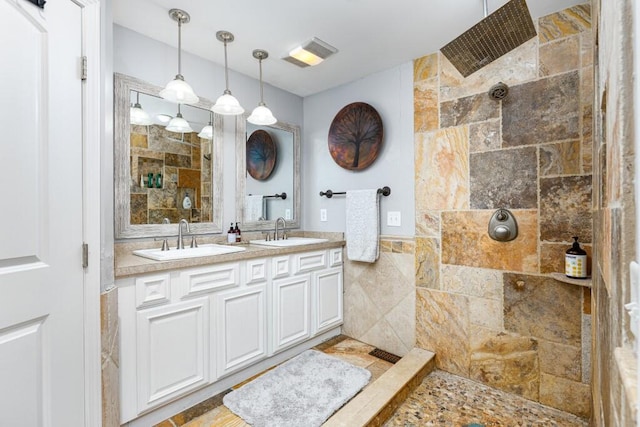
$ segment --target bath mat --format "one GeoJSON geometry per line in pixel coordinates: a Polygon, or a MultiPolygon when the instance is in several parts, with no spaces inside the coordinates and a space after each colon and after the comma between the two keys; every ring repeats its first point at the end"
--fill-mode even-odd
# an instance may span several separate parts
{"type": "Polygon", "coordinates": [[[224,396],[223,404],[254,427],[308,427],[319,426],[369,382],[371,373],[367,370],[321,352],[313,350],[308,350],[302,353],[252,381],[224,396]]]}

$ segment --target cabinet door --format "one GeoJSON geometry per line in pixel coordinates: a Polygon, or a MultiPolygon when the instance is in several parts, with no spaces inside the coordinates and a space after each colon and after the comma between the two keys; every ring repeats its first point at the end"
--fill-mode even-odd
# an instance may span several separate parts
{"type": "Polygon", "coordinates": [[[310,337],[310,274],[301,275],[282,279],[274,280],[272,285],[273,293],[273,333],[271,345],[271,353],[275,353],[283,349],[300,342],[310,337]]]}
{"type": "Polygon", "coordinates": [[[210,380],[209,369],[209,298],[200,298],[193,300],[142,310],[137,313],[137,404],[139,413],[207,384],[210,380]]]}
{"type": "Polygon", "coordinates": [[[266,357],[266,285],[255,285],[247,289],[228,291],[216,295],[216,313],[218,321],[217,326],[218,337],[216,345],[217,349],[217,372],[219,377],[230,373],[266,357]]]}
{"type": "Polygon", "coordinates": [[[315,273],[313,282],[314,302],[314,334],[320,333],[339,325],[343,323],[343,270],[341,266],[315,273]]]}

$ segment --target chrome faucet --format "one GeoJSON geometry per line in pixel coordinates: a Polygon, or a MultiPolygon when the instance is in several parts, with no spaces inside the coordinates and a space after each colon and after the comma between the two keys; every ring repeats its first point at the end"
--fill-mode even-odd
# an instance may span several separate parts
{"type": "Polygon", "coordinates": [[[279,217],[275,222],[274,240],[279,240],[278,230],[279,231],[278,225],[281,220],[283,225],[282,230],[282,235],[283,233],[282,240],[286,239],[286,221],[283,217],[279,217]]]}
{"type": "Polygon", "coordinates": [[[189,235],[190,231],[189,222],[185,219],[181,219],[178,224],[178,233],[177,248],[175,249],[184,249],[183,237],[182,230],[182,224],[186,225],[186,231],[189,235]]]}

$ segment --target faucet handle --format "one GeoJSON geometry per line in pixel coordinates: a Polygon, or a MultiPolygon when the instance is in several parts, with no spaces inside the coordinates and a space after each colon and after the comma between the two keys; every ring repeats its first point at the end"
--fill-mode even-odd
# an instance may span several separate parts
{"type": "Polygon", "coordinates": [[[191,241],[190,248],[197,248],[198,246],[196,239],[196,234],[192,235],[192,239],[191,241]]]}
{"type": "Polygon", "coordinates": [[[162,240],[163,241],[161,251],[166,251],[170,250],[170,249],[167,238],[165,237],[163,238],[154,238],[154,241],[162,240]]]}

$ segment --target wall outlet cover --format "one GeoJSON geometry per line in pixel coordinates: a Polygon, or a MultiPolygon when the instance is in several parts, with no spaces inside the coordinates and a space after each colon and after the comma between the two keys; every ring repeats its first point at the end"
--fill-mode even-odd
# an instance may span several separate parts
{"type": "Polygon", "coordinates": [[[325,209],[320,209],[320,221],[322,222],[326,222],[327,220],[327,210],[325,209]]]}
{"type": "Polygon", "coordinates": [[[401,225],[401,212],[399,211],[388,211],[387,214],[387,225],[390,226],[400,227],[401,225]]]}

